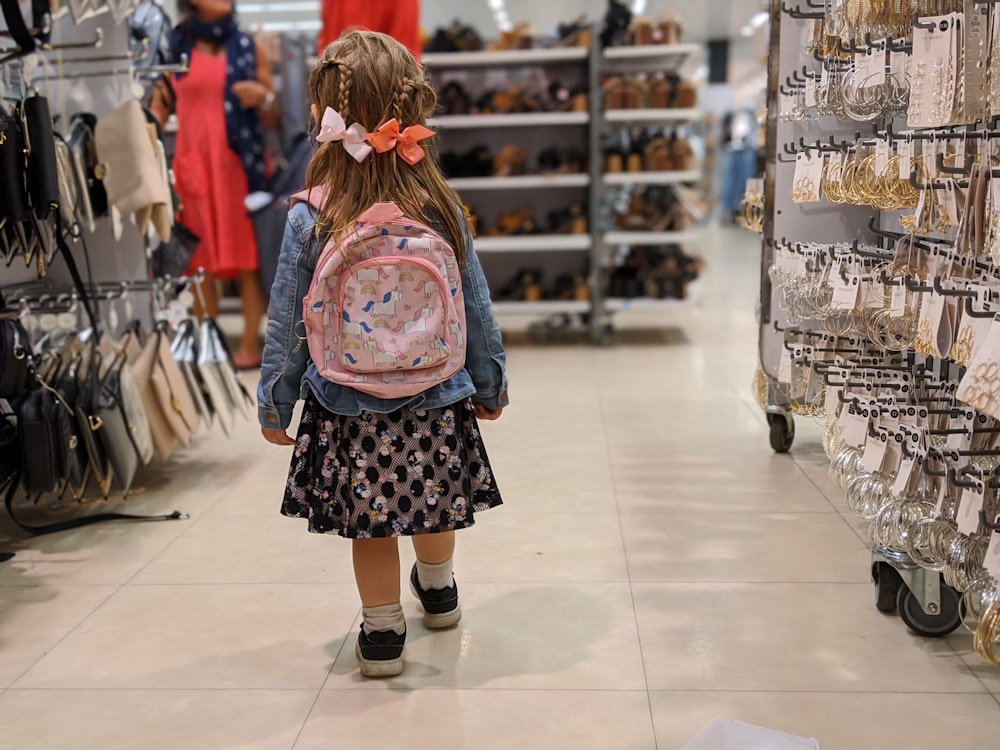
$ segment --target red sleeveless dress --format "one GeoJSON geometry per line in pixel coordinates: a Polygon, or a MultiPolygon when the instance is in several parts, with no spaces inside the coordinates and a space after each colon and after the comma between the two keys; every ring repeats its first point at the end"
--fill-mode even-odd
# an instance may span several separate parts
{"type": "Polygon", "coordinates": [[[226,55],[212,56],[195,50],[192,54],[189,73],[173,81],[179,127],[173,164],[179,194],[183,203],[183,224],[201,238],[201,243],[192,260],[191,270],[202,267],[223,279],[237,277],[241,271],[253,271],[259,268],[257,245],[252,223],[244,203],[248,190],[248,182],[239,157],[229,146],[224,109],[227,61],[226,55]]]}

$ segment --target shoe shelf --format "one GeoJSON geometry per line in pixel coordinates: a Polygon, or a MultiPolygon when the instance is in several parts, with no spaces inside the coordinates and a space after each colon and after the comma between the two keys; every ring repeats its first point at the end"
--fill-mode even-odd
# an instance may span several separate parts
{"type": "Polygon", "coordinates": [[[428,53],[423,56],[421,62],[426,68],[434,69],[542,65],[549,64],[586,61],[591,51],[584,47],[563,47],[561,48],[467,52],[439,53],[428,53]]]}
{"type": "Polygon", "coordinates": [[[679,73],[686,63],[695,59],[703,53],[703,47],[699,44],[683,44],[667,45],[653,44],[655,45],[613,47],[603,50],[603,60],[609,64],[634,65],[638,64],[645,68],[651,68],[679,73]]]}
{"type": "Polygon", "coordinates": [[[512,127],[537,127],[575,125],[587,125],[590,121],[590,115],[586,112],[534,112],[528,113],[460,115],[443,115],[428,119],[428,127],[447,130],[494,129],[512,127]]]}
{"type": "Polygon", "coordinates": [[[550,235],[530,235],[503,237],[497,237],[485,236],[476,238],[474,244],[477,253],[528,252],[554,252],[589,251],[593,245],[593,240],[590,234],[554,234],[550,235]]]}
{"type": "Polygon", "coordinates": [[[696,182],[702,179],[703,173],[699,170],[678,170],[670,171],[620,172],[603,174],[603,181],[605,185],[620,186],[629,184],[642,185],[661,185],[696,182]]]}
{"type": "Polygon", "coordinates": [[[495,301],[492,305],[494,312],[500,315],[524,315],[533,317],[538,316],[565,314],[585,314],[591,312],[592,304],[588,301],[566,300],[546,300],[536,302],[514,301],[495,301]]]}
{"type": "Polygon", "coordinates": [[[685,299],[625,298],[606,298],[604,307],[610,312],[645,311],[655,311],[686,308],[696,305],[697,301],[693,296],[685,299]]]}
{"type": "Polygon", "coordinates": [[[603,238],[605,244],[609,246],[646,245],[681,244],[693,241],[696,237],[695,233],[690,231],[610,231],[604,233],[603,238]]]}
{"type": "Polygon", "coordinates": [[[647,125],[690,122],[700,120],[704,114],[700,108],[667,108],[665,109],[617,109],[605,111],[603,115],[605,122],[627,124],[649,124],[647,125]]]}
{"type": "Polygon", "coordinates": [[[590,175],[585,173],[573,173],[571,174],[532,175],[500,177],[475,177],[453,178],[449,180],[449,184],[457,191],[474,190],[515,190],[557,188],[571,188],[586,187],[590,185],[591,181],[590,175]]]}

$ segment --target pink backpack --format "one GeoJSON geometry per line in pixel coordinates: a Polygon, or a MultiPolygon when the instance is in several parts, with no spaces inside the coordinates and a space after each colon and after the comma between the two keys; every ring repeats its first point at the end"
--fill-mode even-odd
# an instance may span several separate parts
{"type": "MultiPolygon", "coordinates": [[[[414,396],[450,378],[465,365],[465,310],[460,272],[453,247],[431,228],[404,216],[400,208],[392,203],[377,203],[361,215],[356,231],[338,244],[331,243],[321,252],[308,293],[303,300],[303,316],[310,355],[320,374],[328,380],[385,399],[414,396]]],[[[301,193],[294,198],[308,201],[308,196],[301,193]]]]}

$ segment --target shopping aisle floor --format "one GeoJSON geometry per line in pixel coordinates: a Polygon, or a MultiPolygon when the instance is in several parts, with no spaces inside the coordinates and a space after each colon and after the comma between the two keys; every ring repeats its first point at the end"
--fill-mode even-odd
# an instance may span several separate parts
{"type": "Polygon", "coordinates": [[[899,620],[874,611],[864,526],[842,513],[843,501],[828,481],[817,428],[801,422],[792,455],[772,455],[763,418],[749,393],[756,348],[757,251],[751,237],[733,232],[707,232],[704,252],[710,268],[699,289],[701,305],[659,316],[672,330],[651,332],[610,348],[523,346],[509,351],[513,405],[501,421],[483,427],[506,504],[460,535],[457,569],[466,616],[457,630],[431,635],[421,626],[416,604],[405,595],[409,632],[406,673],[390,682],[363,681],[353,653],[360,612],[345,541],[307,535],[304,522],[277,515],[289,453],[265,444],[251,423],[232,441],[213,434],[146,479],[155,489],[129,503],[138,510],[187,510],[190,521],[98,527],[26,541],[3,522],[0,548],[16,549],[17,557],[0,568],[0,748],[15,750],[310,750],[351,748],[676,750],[715,716],[729,716],[820,739],[823,750],[993,748],[1000,733],[1000,670],[981,665],[964,633],[940,642],[910,637],[899,620]]]}

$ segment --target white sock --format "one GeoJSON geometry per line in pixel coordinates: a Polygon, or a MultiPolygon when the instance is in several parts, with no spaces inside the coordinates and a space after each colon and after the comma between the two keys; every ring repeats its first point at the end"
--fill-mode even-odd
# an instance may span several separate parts
{"type": "Polygon", "coordinates": [[[418,580],[422,589],[426,590],[433,589],[443,589],[450,588],[453,583],[453,561],[450,557],[448,560],[437,564],[424,563],[418,559],[416,562],[418,580]]]}
{"type": "Polygon", "coordinates": [[[397,635],[402,635],[406,631],[403,609],[400,602],[376,607],[362,607],[364,631],[369,635],[373,632],[393,630],[397,635]]]}

